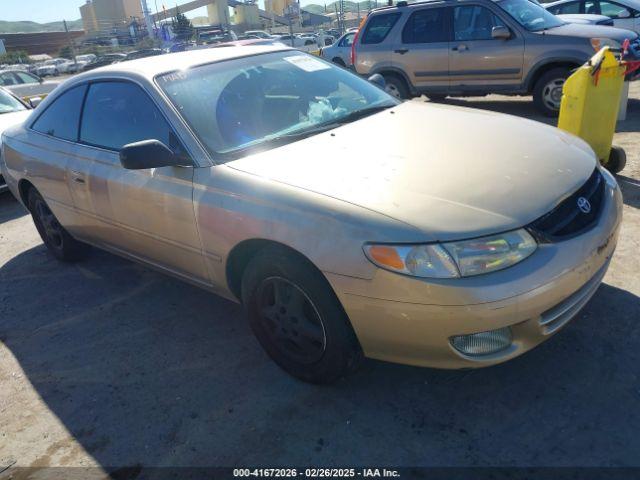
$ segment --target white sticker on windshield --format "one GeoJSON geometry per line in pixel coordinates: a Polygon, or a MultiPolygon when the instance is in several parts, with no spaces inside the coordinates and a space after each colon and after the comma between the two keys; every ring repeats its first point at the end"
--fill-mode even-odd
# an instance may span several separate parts
{"type": "Polygon", "coordinates": [[[308,72],[312,72],[331,68],[330,66],[319,60],[307,55],[296,55],[294,56],[283,57],[285,58],[283,59],[303,70],[308,72]]]}

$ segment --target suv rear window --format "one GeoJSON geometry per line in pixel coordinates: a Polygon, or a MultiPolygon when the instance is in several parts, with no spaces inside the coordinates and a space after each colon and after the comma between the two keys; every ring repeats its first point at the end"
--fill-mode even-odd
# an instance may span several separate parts
{"type": "Polygon", "coordinates": [[[399,13],[392,13],[377,15],[373,16],[367,25],[361,41],[362,44],[377,44],[382,42],[386,37],[397,21],[401,14],[399,13]]]}

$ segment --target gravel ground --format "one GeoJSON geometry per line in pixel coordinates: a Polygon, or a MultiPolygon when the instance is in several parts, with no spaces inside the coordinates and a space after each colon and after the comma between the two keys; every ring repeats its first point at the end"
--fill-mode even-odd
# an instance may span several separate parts
{"type": "MultiPolygon", "coordinates": [[[[640,398],[640,358],[638,321],[640,317],[640,88],[633,84],[628,119],[621,123],[614,142],[626,148],[630,162],[619,178],[625,196],[624,221],[618,249],[603,285],[581,314],[558,335],[530,353],[497,367],[473,371],[440,371],[367,361],[359,373],[330,387],[311,386],[296,381],[281,372],[260,349],[235,304],[106,253],[95,251],[87,261],[74,265],[60,264],[47,254],[26,212],[8,195],[0,196],[0,468],[11,465],[5,476],[20,466],[95,466],[318,465],[477,466],[500,465],[537,466],[640,466],[639,408],[640,398]]],[[[529,100],[494,96],[450,102],[538,119],[529,100]]]]}

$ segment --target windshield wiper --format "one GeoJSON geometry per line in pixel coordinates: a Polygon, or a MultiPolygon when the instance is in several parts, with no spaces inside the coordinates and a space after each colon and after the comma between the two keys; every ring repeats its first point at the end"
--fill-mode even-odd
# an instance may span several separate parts
{"type": "Polygon", "coordinates": [[[369,107],[354,111],[342,117],[330,120],[324,123],[318,124],[307,129],[286,133],[271,137],[239,149],[222,154],[229,160],[241,157],[249,152],[269,149],[284,145],[288,143],[306,138],[335,128],[340,126],[393,107],[396,105],[375,106],[369,107]]]}

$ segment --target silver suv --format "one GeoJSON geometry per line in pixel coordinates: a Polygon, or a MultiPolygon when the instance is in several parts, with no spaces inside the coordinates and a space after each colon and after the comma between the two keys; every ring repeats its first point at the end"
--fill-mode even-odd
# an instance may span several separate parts
{"type": "Polygon", "coordinates": [[[387,91],[400,98],[409,98],[416,95],[425,94],[435,101],[449,95],[461,96],[482,95],[491,93],[514,94],[532,94],[536,107],[546,115],[554,115],[558,112],[564,82],[573,69],[587,61],[601,46],[608,45],[619,49],[625,40],[629,38],[633,57],[638,44],[638,35],[631,31],[609,27],[566,23],[530,0],[436,0],[409,4],[400,1],[396,6],[385,7],[372,11],[355,40],[352,55],[356,71],[364,76],[379,73],[385,78],[387,91]]]}

